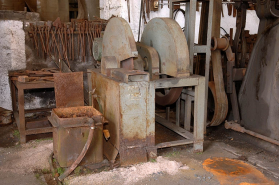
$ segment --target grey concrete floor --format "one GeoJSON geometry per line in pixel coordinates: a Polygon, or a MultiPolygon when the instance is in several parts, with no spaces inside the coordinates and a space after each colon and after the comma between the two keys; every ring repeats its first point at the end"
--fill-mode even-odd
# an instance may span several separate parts
{"type": "MultiPolygon", "coordinates": [[[[193,153],[191,145],[180,146],[162,149],[158,149],[158,155],[166,158],[170,160],[178,161],[190,168],[187,170],[181,170],[173,176],[166,173],[154,173],[143,179],[142,179],[132,184],[156,184],[160,185],[169,184],[187,184],[191,185],[204,184],[225,184],[214,174],[204,169],[203,162],[209,158],[219,157],[240,160],[252,166],[264,175],[266,179],[270,180],[268,184],[279,184],[279,168],[278,147],[261,141],[245,134],[235,132],[230,130],[226,130],[222,124],[221,126],[207,129],[207,133],[204,144],[204,153],[193,153]]],[[[19,155],[28,151],[34,152],[39,150],[40,152],[45,150],[49,152],[50,145],[53,140],[34,140],[24,145],[18,145],[16,136],[13,134],[16,129],[13,125],[2,127],[0,127],[0,138],[3,142],[0,142],[0,184],[54,184],[56,183],[44,179],[45,175],[42,174],[38,175],[38,170],[43,170],[43,168],[47,168],[45,164],[45,160],[42,160],[44,165],[36,164],[32,164],[32,158],[28,157],[30,162],[26,165],[22,165],[22,162],[26,160],[24,157],[20,157],[19,155]],[[24,170],[26,167],[26,173],[19,172],[17,169],[17,164],[21,164],[19,169],[24,170]],[[10,146],[8,142],[3,141],[3,139],[10,139],[10,146]],[[7,160],[9,160],[11,165],[8,165],[7,160]],[[14,163],[10,161],[15,161],[14,163]]],[[[100,184],[122,184],[124,183],[123,179],[106,179],[100,184]]],[[[252,178],[245,181],[246,182],[257,184],[264,184],[252,178]]],[[[233,181],[229,184],[241,184],[241,181],[233,181]]],[[[81,182],[78,184],[94,184],[94,182],[81,182]]],[[[39,159],[40,155],[43,159],[47,156],[42,154],[35,156],[39,159]]],[[[40,161],[33,160],[37,163],[40,163],[40,161]]],[[[77,174],[73,174],[73,179],[77,174]]],[[[176,137],[173,134],[172,139],[176,137]]]]}

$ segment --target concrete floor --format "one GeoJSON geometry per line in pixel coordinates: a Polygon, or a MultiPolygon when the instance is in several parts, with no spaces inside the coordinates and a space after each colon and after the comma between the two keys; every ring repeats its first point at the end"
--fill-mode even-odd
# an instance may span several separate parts
{"type": "MultiPolygon", "coordinates": [[[[186,165],[190,168],[186,170],[179,170],[173,175],[163,172],[151,174],[144,178],[135,181],[131,184],[190,184],[233,184],[279,184],[279,159],[277,153],[278,147],[271,145],[272,147],[265,143],[257,139],[247,135],[224,129],[223,124],[221,126],[207,129],[207,135],[205,140],[203,153],[193,153],[191,145],[168,148],[158,150],[158,155],[163,157],[168,160],[180,162],[184,165],[186,165]],[[203,164],[205,160],[216,157],[232,159],[248,164],[246,168],[251,168],[253,172],[245,176],[245,174],[237,174],[221,176],[213,171],[206,170],[203,164]],[[255,143],[265,146],[271,151],[256,146],[255,143]]],[[[19,145],[17,140],[16,127],[12,125],[0,127],[0,184],[57,184],[52,180],[47,159],[52,150],[52,140],[45,140],[39,139],[29,141],[27,144],[19,145]]],[[[104,178],[102,182],[98,184],[125,184],[125,178],[117,177],[111,178],[104,178]]],[[[93,174],[88,174],[82,177],[78,184],[97,184],[87,179],[93,174]]],[[[71,184],[75,178],[78,178],[79,174],[74,174],[67,179],[67,183],[71,184]]],[[[225,170],[233,162],[229,161],[228,165],[223,165],[225,170]]],[[[109,171],[111,174],[115,171],[109,171]]]]}

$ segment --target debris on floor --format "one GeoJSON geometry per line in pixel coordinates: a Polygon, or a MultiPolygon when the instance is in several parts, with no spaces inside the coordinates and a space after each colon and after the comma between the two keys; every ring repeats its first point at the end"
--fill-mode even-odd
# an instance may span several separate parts
{"type": "Polygon", "coordinates": [[[180,162],[172,161],[165,158],[161,156],[159,156],[156,160],[141,164],[139,164],[126,168],[120,168],[109,171],[105,171],[100,173],[83,176],[77,177],[70,177],[66,179],[66,183],[70,185],[79,184],[92,184],[94,181],[94,184],[105,184],[110,183],[116,180],[116,179],[121,180],[125,184],[132,184],[137,182],[147,177],[150,177],[156,175],[168,174],[172,175],[176,174],[179,170],[189,170],[188,166],[184,165],[180,162]]]}
{"type": "Polygon", "coordinates": [[[16,147],[6,148],[0,148],[0,157],[1,155],[0,162],[0,172],[8,172],[22,174],[28,173],[33,171],[37,169],[40,169],[49,168],[48,158],[49,156],[52,152],[52,140],[47,140],[43,141],[30,141],[29,143],[15,146],[16,147]]]}
{"type": "Polygon", "coordinates": [[[7,148],[0,148],[0,174],[1,184],[17,184],[36,185],[41,184],[41,181],[35,176],[34,171],[41,170],[48,170],[49,168],[48,158],[52,151],[53,145],[51,140],[34,140],[36,141],[31,141],[26,144],[17,145],[13,147],[7,148]]]}

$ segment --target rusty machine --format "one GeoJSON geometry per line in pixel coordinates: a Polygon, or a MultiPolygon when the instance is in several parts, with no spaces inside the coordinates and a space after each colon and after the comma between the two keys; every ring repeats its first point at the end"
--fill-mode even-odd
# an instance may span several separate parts
{"type": "Polygon", "coordinates": [[[110,139],[104,142],[104,155],[113,163],[119,154],[120,165],[127,165],[139,162],[144,162],[157,156],[157,149],[166,147],[189,144],[193,144],[193,150],[199,152],[203,151],[203,142],[205,123],[205,77],[191,74],[190,63],[188,48],[186,39],[179,25],[175,20],[168,18],[154,18],[147,24],[142,34],[141,41],[136,43],[133,35],[128,23],[122,18],[114,17],[108,23],[102,39],[95,43],[93,48],[96,58],[101,58],[101,69],[88,69],[88,81],[90,93],[90,101],[94,107],[102,113],[108,122],[103,128],[110,130],[110,139]],[[193,132],[190,132],[183,128],[155,114],[155,102],[160,105],[166,106],[176,102],[179,98],[182,90],[187,87],[194,89],[194,121],[193,132]],[[155,121],[177,133],[185,139],[160,143],[155,143],[155,121]]]}
{"type": "Polygon", "coordinates": [[[276,52],[279,46],[277,40],[278,36],[279,14],[279,2],[274,0],[257,0],[256,12],[260,20],[257,42],[254,46],[246,72],[239,93],[239,103],[241,119],[240,124],[247,129],[242,128],[238,125],[226,125],[229,127],[234,128],[239,131],[244,132],[275,144],[279,145],[278,123],[279,113],[279,71],[278,52],[276,52]],[[246,129],[252,130],[248,132],[246,129]]]}
{"type": "MultiPolygon", "coordinates": [[[[279,116],[278,112],[279,108],[279,87],[278,78],[279,74],[278,55],[276,51],[278,44],[277,40],[278,36],[279,1],[275,0],[246,0],[244,1],[235,1],[234,5],[237,10],[237,28],[234,40],[233,49],[235,53],[235,57],[231,50],[226,50],[226,54],[228,59],[227,66],[227,92],[230,96],[234,120],[225,123],[225,128],[237,131],[251,135],[274,144],[279,145],[278,122],[279,116]],[[246,67],[246,56],[248,52],[248,48],[246,44],[245,35],[246,11],[250,4],[256,4],[256,13],[260,20],[257,39],[252,51],[247,68],[246,67]],[[236,85],[237,81],[242,81],[241,87],[237,89],[236,85]],[[236,94],[239,90],[238,98],[236,94]]],[[[266,143],[263,145],[259,142],[257,142],[265,148],[266,143]]]]}

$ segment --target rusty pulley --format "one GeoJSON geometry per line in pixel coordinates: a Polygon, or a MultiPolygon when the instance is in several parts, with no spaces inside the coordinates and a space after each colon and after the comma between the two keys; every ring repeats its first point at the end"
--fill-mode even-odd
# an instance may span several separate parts
{"type": "Polygon", "coordinates": [[[164,94],[163,94],[160,92],[156,92],[155,97],[155,101],[158,105],[165,106],[170,105],[176,102],[180,96],[183,89],[183,87],[179,87],[175,88],[171,88],[168,93],[164,94]]]}

